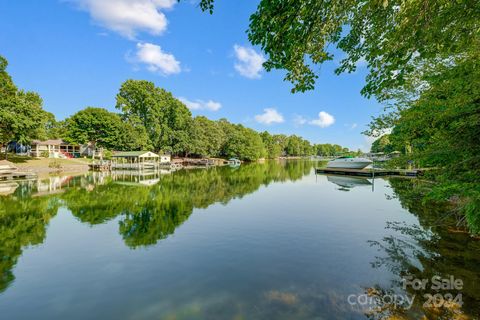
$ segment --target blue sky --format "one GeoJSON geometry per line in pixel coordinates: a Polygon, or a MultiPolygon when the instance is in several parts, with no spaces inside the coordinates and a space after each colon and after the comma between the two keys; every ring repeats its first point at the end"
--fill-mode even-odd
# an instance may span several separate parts
{"type": "MultiPolygon", "coordinates": [[[[315,143],[336,143],[355,149],[367,149],[370,141],[361,134],[372,116],[380,113],[382,108],[376,101],[363,98],[360,94],[368,68],[362,65],[355,73],[336,76],[333,72],[337,62],[333,61],[319,67],[320,77],[313,92],[291,94],[291,83],[283,81],[284,71],[265,72],[260,66],[264,58],[259,48],[250,46],[246,33],[250,14],[255,11],[257,1],[232,1],[218,0],[213,15],[202,12],[195,2],[170,0],[32,0],[12,1],[2,0],[0,4],[0,52],[9,62],[8,70],[18,87],[38,92],[44,100],[44,108],[62,119],[87,106],[104,107],[114,112],[115,96],[122,82],[127,79],[146,79],[168,90],[185,102],[195,115],[204,115],[212,119],[226,118],[235,123],[240,123],[260,131],[267,130],[273,133],[298,134],[315,143]]],[[[341,59],[341,52],[336,59],[341,59]]]]}

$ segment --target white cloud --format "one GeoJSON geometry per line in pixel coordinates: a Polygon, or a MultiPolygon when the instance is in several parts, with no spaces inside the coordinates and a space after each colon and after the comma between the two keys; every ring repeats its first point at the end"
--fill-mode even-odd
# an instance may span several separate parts
{"type": "Polygon", "coordinates": [[[164,14],[161,10],[173,8],[177,0],[72,0],[73,2],[78,3],[81,9],[87,11],[95,22],[130,39],[134,39],[138,31],[145,31],[154,35],[158,35],[165,31],[167,26],[167,20],[164,14]]]}
{"type": "Polygon", "coordinates": [[[324,111],[320,111],[318,115],[318,119],[315,119],[309,122],[310,124],[318,126],[322,128],[325,128],[330,126],[335,123],[335,118],[331,115],[328,113],[324,111]]]}
{"type": "Polygon", "coordinates": [[[236,71],[241,75],[248,78],[252,79],[256,79],[261,78],[261,72],[263,68],[262,64],[266,61],[262,54],[257,53],[254,49],[241,46],[237,45],[234,45],[235,54],[237,61],[234,66],[236,71]]]}
{"type": "Polygon", "coordinates": [[[283,123],[284,121],[283,115],[280,114],[276,109],[272,108],[265,108],[263,114],[257,115],[254,117],[257,122],[265,124],[278,123],[283,123]]]}
{"type": "Polygon", "coordinates": [[[202,110],[217,111],[222,107],[221,103],[211,100],[205,101],[198,99],[194,101],[189,100],[183,97],[179,97],[178,99],[184,103],[190,110],[202,110]]]}
{"type": "Polygon", "coordinates": [[[295,125],[299,126],[304,125],[308,121],[307,119],[300,115],[295,115],[293,121],[295,125]]]}
{"type": "Polygon", "coordinates": [[[133,62],[146,64],[148,70],[152,72],[156,72],[165,75],[176,74],[181,72],[180,62],[170,53],[166,53],[162,50],[160,46],[154,44],[148,43],[137,43],[137,51],[133,62]]]}

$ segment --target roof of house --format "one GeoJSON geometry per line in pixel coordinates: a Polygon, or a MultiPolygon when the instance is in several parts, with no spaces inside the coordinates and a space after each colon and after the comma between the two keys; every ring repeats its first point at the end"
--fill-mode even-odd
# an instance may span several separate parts
{"type": "Polygon", "coordinates": [[[39,140],[32,140],[31,144],[34,145],[55,145],[68,144],[68,143],[61,139],[50,139],[48,140],[43,140],[45,141],[39,140]]]}
{"type": "Polygon", "coordinates": [[[159,155],[155,153],[148,151],[127,151],[123,152],[118,152],[113,155],[113,157],[159,157],[159,155]]]}

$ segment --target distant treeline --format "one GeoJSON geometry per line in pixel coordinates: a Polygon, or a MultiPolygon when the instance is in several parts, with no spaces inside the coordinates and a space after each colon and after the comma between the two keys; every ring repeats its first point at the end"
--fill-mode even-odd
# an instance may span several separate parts
{"type": "Polygon", "coordinates": [[[120,113],[111,112],[103,108],[88,107],[61,121],[56,121],[54,115],[42,109],[42,100],[38,94],[18,89],[6,71],[7,61],[0,55],[0,142],[5,145],[11,141],[27,144],[33,139],[62,138],[68,142],[81,144],[92,143],[97,147],[109,150],[152,150],[171,153],[175,155],[201,157],[237,157],[243,160],[255,160],[261,158],[275,158],[281,156],[298,156],[321,155],[327,156],[348,153],[348,149],[338,145],[324,144],[313,144],[299,136],[273,135],[267,132],[259,133],[240,124],[233,124],[225,119],[214,121],[202,116],[193,117],[189,109],[169,92],[155,86],[152,82],[141,80],[127,80],[122,84],[116,97],[116,107],[120,113]]]}

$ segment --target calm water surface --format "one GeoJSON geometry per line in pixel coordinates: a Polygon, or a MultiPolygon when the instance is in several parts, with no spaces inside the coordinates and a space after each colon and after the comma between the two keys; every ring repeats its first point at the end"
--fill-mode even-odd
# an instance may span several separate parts
{"type": "Polygon", "coordinates": [[[0,185],[0,317],[4,319],[366,319],[448,319],[477,319],[480,312],[480,241],[451,228],[451,215],[444,209],[423,206],[417,196],[424,182],[408,179],[365,179],[314,175],[315,162],[291,161],[194,170],[139,177],[124,175],[90,174],[73,177],[64,176],[22,183],[0,185]],[[403,289],[402,278],[431,279],[435,275],[445,278],[453,277],[463,281],[462,290],[403,289]],[[425,294],[461,294],[463,305],[452,303],[435,308],[424,308],[425,294]],[[386,297],[414,297],[412,306],[390,304],[386,297]],[[350,304],[362,296],[368,298],[368,305],[350,304]]]}

